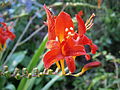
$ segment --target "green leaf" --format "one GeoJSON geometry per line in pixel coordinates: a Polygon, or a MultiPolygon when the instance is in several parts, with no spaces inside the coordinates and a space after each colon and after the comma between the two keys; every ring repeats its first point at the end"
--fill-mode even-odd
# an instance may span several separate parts
{"type": "MultiPolygon", "coordinates": [[[[29,72],[31,72],[33,68],[37,66],[40,57],[44,53],[45,46],[48,39],[47,39],[47,35],[44,37],[44,39],[40,45],[35,54],[33,55],[32,60],[30,62],[27,68],[29,72]]],[[[30,80],[25,78],[21,80],[21,81],[17,89],[17,90],[23,90],[25,86],[26,87],[26,82],[28,82],[30,80]]],[[[42,64],[41,66],[43,66],[42,64]]],[[[33,80],[33,82],[35,81],[33,80]]],[[[27,86],[28,88],[29,86],[27,86]]],[[[28,85],[28,84],[27,84],[28,85]]]]}
{"type": "MultiPolygon", "coordinates": [[[[33,86],[37,81],[35,81],[39,79],[35,77],[34,78],[27,80],[26,84],[24,86],[24,90],[31,90],[31,89],[33,86]]],[[[41,60],[37,67],[40,72],[42,68],[43,70],[43,61],[41,60]]]]}
{"type": "Polygon", "coordinates": [[[6,78],[4,76],[0,76],[0,88],[1,90],[4,86],[6,82],[6,78]]]}
{"type": "Polygon", "coordinates": [[[101,75],[99,76],[94,78],[88,88],[88,90],[92,90],[91,89],[95,84],[101,80],[104,80],[112,75],[113,74],[103,74],[105,75],[101,75]]]}
{"type": "Polygon", "coordinates": [[[12,84],[8,84],[5,88],[5,90],[16,90],[15,86],[12,84]]]}
{"type": "Polygon", "coordinates": [[[17,52],[13,54],[7,63],[8,67],[9,67],[9,71],[12,72],[17,65],[23,60],[27,52],[28,51],[19,51],[21,52],[17,52]]]}

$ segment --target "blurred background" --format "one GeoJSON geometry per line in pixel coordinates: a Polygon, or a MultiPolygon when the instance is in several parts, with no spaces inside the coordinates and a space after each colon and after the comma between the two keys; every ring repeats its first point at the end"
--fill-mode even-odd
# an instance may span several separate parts
{"type": "MultiPolygon", "coordinates": [[[[47,26],[44,25],[44,21],[46,21],[46,14],[44,8],[43,10],[43,5],[46,4],[55,15],[58,15],[60,11],[64,10],[66,12],[70,14],[74,22],[74,24],[77,30],[77,24],[75,18],[75,14],[77,14],[81,9],[84,13],[84,14],[83,18],[85,22],[93,12],[96,16],[94,20],[94,24],[92,28],[86,33],[88,37],[92,39],[99,49],[95,55],[91,55],[92,57],[91,61],[100,61],[102,64],[102,66],[97,68],[92,69],[88,71],[83,75],[79,77],[63,76],[64,77],[52,76],[53,75],[47,76],[43,76],[39,78],[33,78],[31,82],[24,86],[27,88],[21,89],[22,90],[76,90],[120,90],[120,0],[0,0],[0,22],[5,22],[9,25],[12,21],[14,24],[12,31],[16,34],[16,38],[13,42],[8,40],[7,44],[7,48],[4,53],[1,59],[1,64],[7,64],[9,67],[9,69],[12,73],[16,66],[20,69],[24,68],[22,67],[27,67],[33,56],[47,33],[47,26]]],[[[14,78],[10,78],[0,77],[0,90],[17,90],[20,84],[21,80],[17,80],[14,78]]],[[[78,72],[80,71],[84,64],[88,63],[85,59],[84,57],[77,57],[76,60],[77,68],[78,72]]],[[[43,66],[43,64],[42,64],[38,66],[43,66]]],[[[39,67],[42,69],[43,71],[43,67],[39,67]]],[[[41,61],[41,58],[38,60],[41,61]]],[[[43,53],[42,55],[39,57],[42,57],[43,53]]]]}

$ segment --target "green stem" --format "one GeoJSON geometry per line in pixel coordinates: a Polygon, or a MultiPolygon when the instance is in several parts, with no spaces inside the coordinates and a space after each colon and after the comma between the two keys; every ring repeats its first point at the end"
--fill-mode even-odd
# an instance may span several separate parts
{"type": "MultiPolygon", "coordinates": [[[[60,73],[47,83],[41,90],[48,90],[60,77],[61,79],[62,73],[62,72],[60,72],[60,73]]],[[[65,68],[65,71],[69,70],[67,69],[69,68],[65,68]]]]}
{"type": "MultiPolygon", "coordinates": [[[[45,45],[48,39],[47,38],[47,34],[39,47],[34,55],[27,68],[30,73],[32,70],[32,68],[36,67],[37,64],[39,60],[40,55],[42,55],[44,51],[45,47],[45,45]]],[[[27,79],[23,78],[25,79],[22,79],[17,89],[18,90],[23,90],[25,83],[26,85],[27,79]]]]}
{"type": "Polygon", "coordinates": [[[97,5],[93,5],[86,3],[75,2],[75,3],[70,2],[66,2],[65,4],[62,2],[57,3],[59,2],[55,3],[49,6],[50,7],[62,6],[66,4],[66,7],[69,6],[73,7],[80,6],[92,8],[97,9],[103,9],[104,10],[106,8],[98,8],[98,6],[97,5]]]}
{"type": "MultiPolygon", "coordinates": [[[[24,89],[22,90],[31,90],[31,88],[32,88],[37,77],[33,77],[35,78],[32,78],[28,80],[27,81],[25,85],[24,84],[24,89]]],[[[37,67],[39,71],[42,69],[43,69],[43,62],[42,59],[37,67]]]]}
{"type": "Polygon", "coordinates": [[[58,79],[62,76],[55,76],[52,80],[47,83],[41,90],[48,90],[54,83],[55,81],[56,83],[57,79],[58,79]]]}

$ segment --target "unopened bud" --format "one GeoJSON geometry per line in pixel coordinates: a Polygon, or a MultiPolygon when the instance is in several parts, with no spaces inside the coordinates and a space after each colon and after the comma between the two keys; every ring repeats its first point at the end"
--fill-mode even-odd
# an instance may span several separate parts
{"type": "Polygon", "coordinates": [[[38,68],[34,68],[33,71],[34,74],[37,75],[38,75],[39,71],[38,68]]]}
{"type": "Polygon", "coordinates": [[[52,69],[48,69],[47,72],[48,76],[49,75],[53,74],[53,70],[52,69]]]}
{"type": "Polygon", "coordinates": [[[4,67],[4,71],[8,71],[8,66],[5,65],[4,67]]]}
{"type": "Polygon", "coordinates": [[[28,74],[28,72],[27,68],[23,68],[22,71],[23,76],[24,75],[28,74]]]}
{"type": "Polygon", "coordinates": [[[38,75],[38,77],[44,76],[43,75],[43,73],[41,71],[38,75]]]}
{"type": "Polygon", "coordinates": [[[17,80],[20,80],[21,78],[20,74],[18,72],[15,77],[17,80]]]}
{"type": "Polygon", "coordinates": [[[30,72],[28,75],[29,80],[31,77],[32,79],[32,74],[30,72]]]}
{"type": "Polygon", "coordinates": [[[4,74],[5,77],[9,78],[11,75],[12,74],[8,71],[5,71],[4,74]]]}
{"type": "Polygon", "coordinates": [[[19,73],[21,71],[17,68],[16,67],[13,74],[15,75],[19,73]]]}

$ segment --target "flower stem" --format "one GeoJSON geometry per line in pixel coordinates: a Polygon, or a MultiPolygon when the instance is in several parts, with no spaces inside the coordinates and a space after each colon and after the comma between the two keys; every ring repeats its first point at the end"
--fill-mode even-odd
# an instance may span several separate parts
{"type": "Polygon", "coordinates": [[[60,60],[62,72],[63,75],[65,75],[64,64],[64,60],[62,60],[64,59],[60,60]]]}

